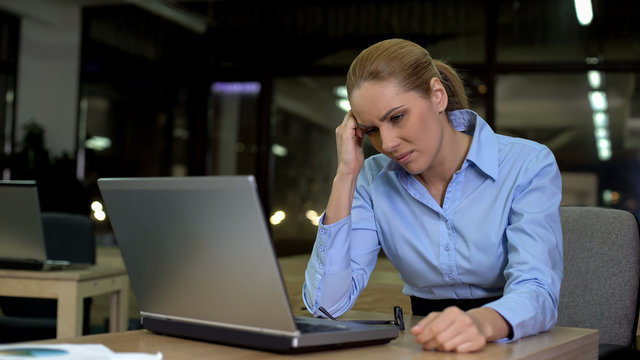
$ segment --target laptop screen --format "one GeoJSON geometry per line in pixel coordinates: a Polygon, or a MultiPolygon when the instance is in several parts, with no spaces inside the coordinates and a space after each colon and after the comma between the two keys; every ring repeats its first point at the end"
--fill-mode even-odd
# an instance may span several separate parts
{"type": "Polygon", "coordinates": [[[208,177],[103,179],[97,180],[115,236],[130,277],[132,288],[138,301],[141,312],[154,315],[252,328],[266,328],[284,331],[295,331],[295,324],[259,200],[255,180],[252,176],[212,176],[208,177]]]}
{"type": "Polygon", "coordinates": [[[35,181],[0,181],[0,258],[7,260],[23,260],[45,262],[47,258],[37,188],[35,181]]]}

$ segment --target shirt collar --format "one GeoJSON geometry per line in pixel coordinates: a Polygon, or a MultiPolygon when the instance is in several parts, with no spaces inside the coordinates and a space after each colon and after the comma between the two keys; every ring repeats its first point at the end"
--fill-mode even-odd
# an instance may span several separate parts
{"type": "Polygon", "coordinates": [[[494,132],[488,124],[478,114],[471,110],[466,109],[453,111],[448,114],[449,119],[456,130],[469,134],[473,134],[472,143],[464,163],[473,163],[483,172],[495,180],[498,175],[498,142],[494,132]]]}
{"type": "MultiPolygon", "coordinates": [[[[495,180],[498,174],[498,143],[495,134],[485,120],[472,110],[465,109],[452,111],[448,113],[449,119],[455,129],[468,134],[473,134],[472,142],[463,167],[468,166],[469,163],[473,163],[483,172],[495,180]]],[[[394,161],[390,160],[383,169],[382,172],[390,172],[395,171],[406,172],[399,164],[394,161]]]]}

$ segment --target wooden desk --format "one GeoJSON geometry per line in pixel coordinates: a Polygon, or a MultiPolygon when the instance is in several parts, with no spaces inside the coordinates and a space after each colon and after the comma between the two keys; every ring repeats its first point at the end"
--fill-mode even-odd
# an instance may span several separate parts
{"type": "MultiPolygon", "coordinates": [[[[533,360],[556,359],[598,359],[598,330],[556,327],[551,331],[507,344],[497,343],[488,344],[482,351],[470,354],[441,353],[423,351],[420,345],[416,344],[412,335],[408,330],[402,331],[400,336],[389,344],[331,351],[318,352],[296,355],[295,358],[316,359],[444,359],[466,359],[470,360],[481,359],[501,360],[506,359],[529,359],[533,360]]],[[[63,340],[53,340],[39,343],[103,344],[116,352],[129,352],[162,353],[165,360],[180,359],[291,359],[291,356],[209,343],[153,334],[145,330],[138,330],[111,334],[94,335],[63,340]]],[[[349,314],[348,318],[378,318],[359,312],[349,314]]],[[[413,324],[417,320],[405,315],[406,324],[413,324]]]]}
{"type": "Polygon", "coordinates": [[[111,294],[110,305],[110,332],[127,330],[127,321],[129,302],[129,280],[124,266],[95,265],[84,269],[50,271],[0,270],[0,295],[7,296],[45,298],[57,299],[57,339],[76,337],[82,335],[82,322],[84,302],[83,298],[105,294],[111,294]]]}

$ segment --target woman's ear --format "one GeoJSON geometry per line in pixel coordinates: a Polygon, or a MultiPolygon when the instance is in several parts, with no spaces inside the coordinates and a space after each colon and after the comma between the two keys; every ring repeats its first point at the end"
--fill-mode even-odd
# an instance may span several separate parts
{"type": "Polygon", "coordinates": [[[446,110],[448,103],[448,96],[443,84],[438,78],[435,77],[430,80],[431,92],[431,97],[438,112],[442,112],[446,110]]]}

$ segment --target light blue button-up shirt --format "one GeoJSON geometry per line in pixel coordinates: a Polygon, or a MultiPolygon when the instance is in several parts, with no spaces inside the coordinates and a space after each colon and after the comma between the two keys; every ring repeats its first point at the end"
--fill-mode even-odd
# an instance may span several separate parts
{"type": "Polygon", "coordinates": [[[553,153],[545,146],[528,140],[495,134],[483,119],[469,109],[449,112],[449,118],[455,129],[473,135],[471,146],[461,169],[455,173],[446,190],[442,208],[418,180],[386,156],[379,154],[367,159],[359,175],[350,216],[330,225],[320,225],[305,276],[302,299],[313,315],[320,315],[317,307],[322,306],[336,316],[351,308],[367,283],[381,249],[398,270],[404,283],[403,293],[427,299],[464,299],[504,296],[486,305],[501,314],[513,326],[513,340],[550,329],[556,322],[563,263],[560,215],[561,177],[553,153]]]}

